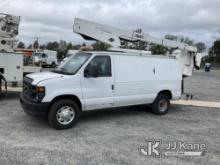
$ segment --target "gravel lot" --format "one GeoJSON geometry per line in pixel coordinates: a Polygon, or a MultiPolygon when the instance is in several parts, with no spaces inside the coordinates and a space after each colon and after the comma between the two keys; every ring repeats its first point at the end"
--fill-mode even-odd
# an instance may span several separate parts
{"type": "MultiPolygon", "coordinates": [[[[146,164],[220,164],[220,109],[214,108],[205,108],[177,105],[172,105],[169,113],[165,116],[156,116],[150,113],[148,107],[140,106],[103,111],[88,112],[83,114],[77,125],[72,129],[60,131],[55,130],[49,127],[45,119],[28,116],[23,112],[19,104],[18,93],[9,93],[6,98],[1,98],[0,103],[0,165],[15,164],[27,164],[40,165],[49,164],[53,165],[58,164],[93,164],[126,164],[124,165],[146,164]],[[141,155],[139,149],[142,146],[147,146],[147,139],[160,139],[164,142],[169,141],[180,141],[200,143],[205,143],[208,147],[205,156],[201,157],[167,157],[157,158],[141,155]]],[[[187,91],[191,91],[195,96],[195,100],[212,101],[220,101],[220,71],[214,71],[210,73],[199,72],[195,73],[193,77],[186,79],[186,85],[187,91]]]]}

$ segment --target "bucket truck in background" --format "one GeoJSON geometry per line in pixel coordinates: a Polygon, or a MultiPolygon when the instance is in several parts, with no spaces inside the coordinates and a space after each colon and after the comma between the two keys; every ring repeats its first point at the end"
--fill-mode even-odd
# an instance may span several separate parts
{"type": "Polygon", "coordinates": [[[7,14],[0,14],[0,93],[2,90],[2,82],[5,82],[5,84],[10,84],[12,86],[17,86],[18,84],[22,84],[24,74],[27,73],[37,72],[41,70],[41,68],[40,67],[28,66],[24,66],[23,63],[23,54],[21,53],[15,53],[15,51],[14,50],[17,42],[16,37],[19,33],[19,31],[20,17],[7,14]]]}
{"type": "MultiPolygon", "coordinates": [[[[8,81],[9,82],[15,83],[19,82],[22,82],[23,78],[23,55],[14,53],[14,48],[16,44],[17,40],[15,39],[18,34],[19,25],[20,21],[20,17],[10,15],[6,14],[0,14],[0,75],[1,73],[0,80],[0,88],[2,88],[2,81],[4,81],[6,85],[8,81]]],[[[7,85],[4,86],[7,88],[7,85]]]]}

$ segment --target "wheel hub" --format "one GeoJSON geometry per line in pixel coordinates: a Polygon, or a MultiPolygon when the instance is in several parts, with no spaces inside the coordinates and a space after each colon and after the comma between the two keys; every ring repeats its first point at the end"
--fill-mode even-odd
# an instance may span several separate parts
{"type": "Polygon", "coordinates": [[[166,111],[166,110],[168,106],[168,104],[166,100],[160,100],[159,105],[159,110],[162,112],[166,111]]]}
{"type": "Polygon", "coordinates": [[[69,106],[63,106],[65,107],[61,107],[58,111],[56,116],[57,118],[57,120],[60,124],[65,125],[66,125],[72,122],[75,116],[75,112],[73,108],[69,106]]]}

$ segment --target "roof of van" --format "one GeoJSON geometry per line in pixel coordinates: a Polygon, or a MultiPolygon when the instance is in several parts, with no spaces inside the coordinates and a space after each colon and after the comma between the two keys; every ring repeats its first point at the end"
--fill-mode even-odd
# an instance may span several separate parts
{"type": "Polygon", "coordinates": [[[141,53],[136,52],[138,53],[123,52],[107,51],[80,51],[78,52],[82,52],[89,53],[99,55],[120,55],[124,56],[122,55],[127,56],[139,56],[143,57],[156,58],[175,59],[177,58],[173,56],[157,55],[153,55],[141,53]]]}

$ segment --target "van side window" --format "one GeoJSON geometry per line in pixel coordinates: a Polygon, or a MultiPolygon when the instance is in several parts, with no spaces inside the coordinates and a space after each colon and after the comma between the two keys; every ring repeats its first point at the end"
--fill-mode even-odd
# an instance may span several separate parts
{"type": "Polygon", "coordinates": [[[97,68],[98,73],[98,77],[110,77],[112,76],[111,71],[111,60],[110,56],[95,56],[88,65],[87,67],[88,69],[94,66],[97,68]]]}

